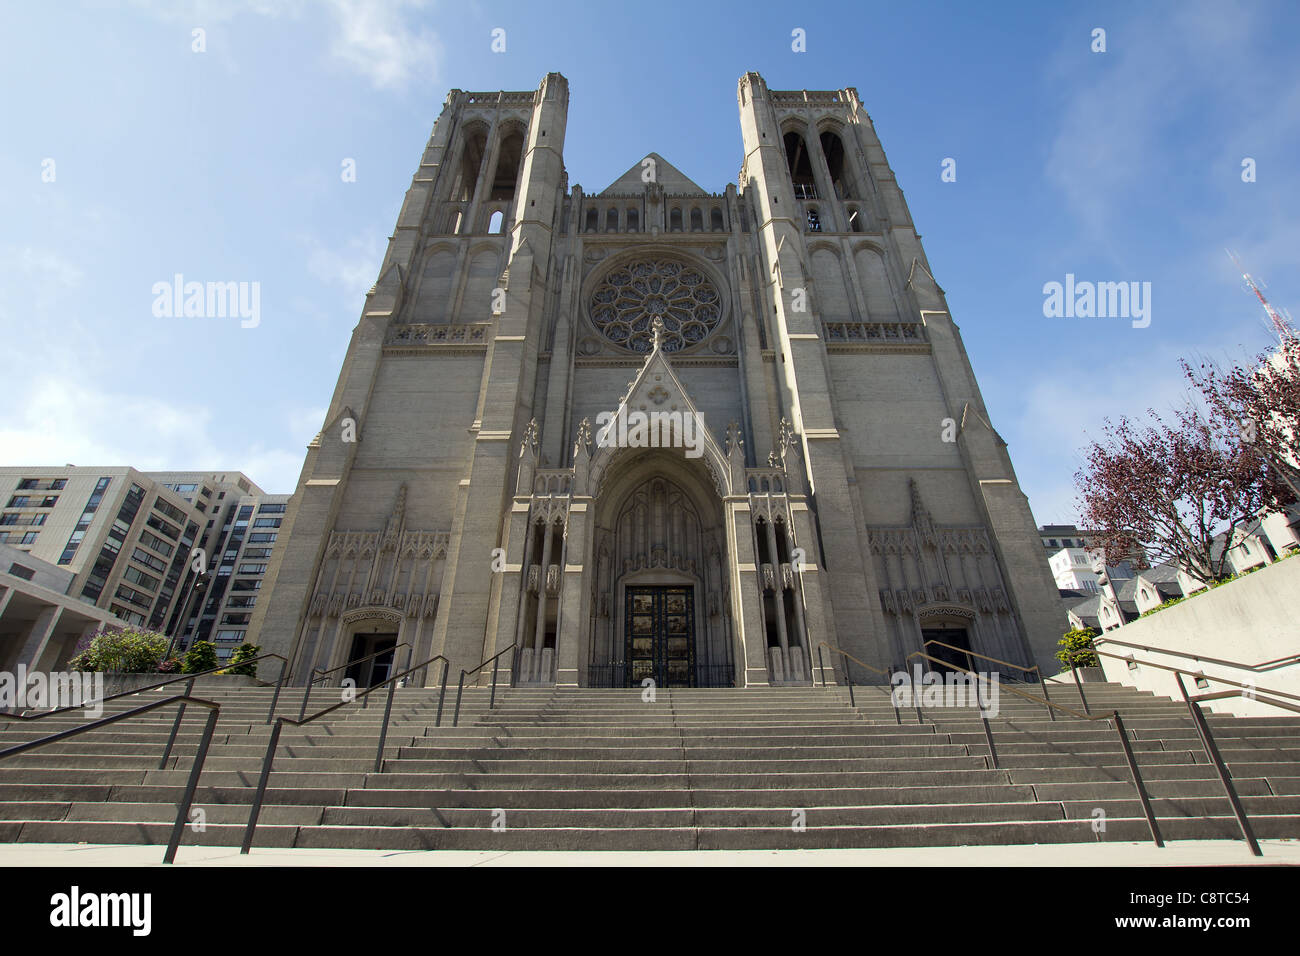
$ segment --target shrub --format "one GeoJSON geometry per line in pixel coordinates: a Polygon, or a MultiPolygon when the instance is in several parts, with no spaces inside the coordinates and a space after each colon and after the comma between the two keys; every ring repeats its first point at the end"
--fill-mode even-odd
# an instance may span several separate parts
{"type": "Polygon", "coordinates": [[[1090,628],[1077,628],[1066,632],[1057,644],[1063,649],[1057,652],[1056,657],[1062,663],[1061,673],[1069,671],[1072,659],[1076,667],[1098,666],[1099,662],[1096,656],[1092,653],[1093,647],[1092,639],[1097,635],[1097,630],[1090,628]]]}
{"type": "Polygon", "coordinates": [[[183,667],[183,661],[177,657],[172,657],[161,662],[157,668],[158,673],[163,674],[181,674],[183,667]]]}
{"type": "Polygon", "coordinates": [[[257,663],[243,663],[259,656],[261,646],[249,643],[243,643],[235,651],[230,661],[231,665],[221,673],[236,675],[244,675],[256,678],[257,663]]]}
{"type": "Polygon", "coordinates": [[[187,652],[184,660],[183,673],[192,674],[212,670],[218,667],[219,663],[214,645],[210,642],[204,641],[196,641],[187,652]]]}
{"type": "Polygon", "coordinates": [[[90,642],[88,647],[84,648],[69,661],[69,669],[85,671],[106,671],[130,673],[153,673],[166,653],[168,639],[164,634],[129,626],[119,628],[101,629],[90,642]]]}

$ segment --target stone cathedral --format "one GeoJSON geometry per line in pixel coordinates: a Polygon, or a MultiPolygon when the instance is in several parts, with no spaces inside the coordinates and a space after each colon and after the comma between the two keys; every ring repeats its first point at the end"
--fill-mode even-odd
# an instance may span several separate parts
{"type": "Polygon", "coordinates": [[[738,183],[710,193],[654,152],[598,193],[568,182],[564,159],[569,91],[565,77],[549,73],[534,92],[449,93],[407,193],[377,281],[365,299],[322,430],[311,443],[252,622],[253,641],[291,658],[294,678],[365,657],[394,666],[445,654],[455,675],[493,656],[515,684],[595,687],[788,685],[843,678],[843,651],[871,667],[890,668],[932,639],[1015,663],[1050,666],[1062,626],[1055,585],[1004,443],[991,425],[956,325],[930,269],[903,196],[857,91],[772,91],[752,72],[736,88],[743,147],[738,183]]]}

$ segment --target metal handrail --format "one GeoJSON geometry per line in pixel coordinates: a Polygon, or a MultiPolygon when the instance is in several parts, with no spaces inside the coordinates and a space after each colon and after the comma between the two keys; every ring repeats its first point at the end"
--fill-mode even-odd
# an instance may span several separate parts
{"type": "MultiPolygon", "coordinates": [[[[173,864],[185,824],[188,819],[194,796],[219,717],[220,705],[215,702],[186,695],[175,695],[93,721],[89,723],[8,748],[0,751],[0,759],[29,751],[46,744],[62,740],[179,702],[182,710],[188,703],[208,707],[208,716],[183,795],[177,806],[177,814],[163,859],[166,864],[173,864]]],[[[38,720],[46,714],[36,715],[10,715],[10,719],[25,721],[38,720]]],[[[163,760],[164,765],[173,745],[170,739],[163,760]]]]}
{"type": "MultiPolygon", "coordinates": [[[[280,654],[269,653],[233,664],[229,662],[215,668],[193,674],[185,674],[146,686],[122,691],[96,700],[73,705],[24,718],[19,715],[0,714],[0,720],[13,719],[41,719],[74,710],[80,710],[96,703],[100,704],[126,696],[142,693],[183,681],[191,682],[185,694],[192,694],[193,690],[192,682],[199,677],[269,658],[278,658],[282,663],[266,721],[269,725],[279,696],[288,660],[280,654]]],[[[182,705],[181,715],[184,709],[182,705]]]]}
{"type": "Polygon", "coordinates": [[[382,762],[395,689],[397,681],[441,659],[444,663],[442,691],[439,700],[438,719],[440,720],[450,661],[442,655],[436,655],[424,661],[390,677],[382,683],[371,686],[349,700],[344,700],[304,719],[295,719],[282,716],[277,719],[271,734],[261,770],[258,784],[241,848],[241,855],[247,854],[250,850],[265,795],[278,742],[283,727],[287,724],[298,727],[308,724],[332,712],[352,704],[385,686],[389,687],[376,755],[375,772],[382,772],[382,762]]]}
{"type": "MultiPolygon", "coordinates": [[[[452,727],[458,726],[458,722],[465,677],[477,672],[489,663],[493,663],[493,671],[489,709],[494,707],[495,694],[496,690],[499,658],[509,651],[517,649],[517,642],[512,642],[495,655],[483,661],[473,669],[467,670],[461,669],[452,727]]],[[[512,664],[512,681],[518,668],[512,664]]]]}
{"type": "Polygon", "coordinates": [[[1169,649],[1133,643],[1099,635],[1093,639],[1093,645],[1100,643],[1111,643],[1146,651],[1166,654],[1198,661],[1202,661],[1256,671],[1269,670],[1300,662],[1300,653],[1255,664],[1250,664],[1169,649]]]}
{"type": "MultiPolygon", "coordinates": [[[[923,649],[933,644],[963,653],[970,657],[975,657],[1001,665],[1015,668],[1025,673],[1038,673],[1038,683],[1042,689],[1044,698],[1049,699],[1047,687],[1040,668],[1036,665],[1028,667],[997,659],[990,656],[977,653],[964,648],[959,648],[934,639],[923,642],[923,649]]],[[[1050,720],[1055,721],[1054,711],[1048,706],[1047,711],[1050,720]]]]}
{"type": "MultiPolygon", "coordinates": [[[[1029,700],[1033,700],[1087,721],[1109,720],[1117,731],[1136,790],[1153,840],[1157,847],[1163,847],[1164,843],[1120,714],[1117,709],[1108,714],[1093,716],[1081,713],[1065,706],[1006,685],[1006,691],[1029,700]]],[[[980,709],[992,762],[995,769],[1001,769],[994,747],[984,708],[981,701],[980,709]]],[[[921,652],[916,652],[907,658],[921,657],[951,668],[955,666],[950,663],[921,652]]],[[[978,701],[978,675],[966,669],[965,672],[976,678],[976,689],[978,701]]]]}
{"type": "MultiPolygon", "coordinates": [[[[892,675],[888,672],[867,664],[842,649],[830,646],[827,642],[823,641],[817,645],[819,668],[822,678],[822,687],[826,687],[824,658],[822,654],[823,647],[840,654],[845,658],[845,673],[850,699],[850,706],[856,707],[854,688],[851,671],[848,661],[856,662],[863,668],[886,677],[888,686],[892,675]]],[[[896,719],[896,723],[901,725],[901,717],[895,697],[891,691],[886,691],[889,695],[896,719]]],[[[918,723],[921,721],[919,708],[917,708],[918,723]]]]}
{"type": "Polygon", "coordinates": [[[1127,656],[1087,648],[1069,653],[1071,660],[1071,669],[1074,674],[1082,703],[1086,711],[1088,707],[1074,664],[1075,657],[1089,654],[1142,665],[1183,675],[1229,685],[1237,689],[1192,697],[1195,701],[1221,699],[1234,696],[1244,696],[1248,699],[1261,700],[1265,703],[1284,709],[1300,713],[1300,707],[1271,699],[1261,698],[1257,695],[1261,689],[1267,694],[1300,702],[1300,696],[1270,688],[1259,688],[1254,685],[1242,684],[1226,678],[1149,661],[1141,661],[1131,655],[1127,656]]]}
{"type": "MultiPolygon", "coordinates": [[[[31,720],[42,719],[73,710],[83,709],[92,704],[101,704],[129,695],[135,695],[186,680],[185,697],[193,696],[195,682],[199,677],[269,658],[278,658],[282,663],[268,711],[265,723],[270,724],[280,693],[288,662],[287,658],[275,653],[269,653],[234,664],[230,663],[198,673],[178,676],[144,687],[127,690],[93,701],[85,702],[27,717],[20,715],[0,715],[0,719],[22,719],[31,720]]],[[[159,768],[164,769],[182,724],[187,705],[182,701],[178,709],[159,768]]]]}
{"type": "MultiPolygon", "coordinates": [[[[332,668],[327,669],[315,668],[311,673],[318,676],[308,679],[300,707],[299,720],[303,719],[314,684],[324,679],[329,675],[385,654],[391,653],[396,654],[396,650],[401,647],[408,647],[408,665],[412,646],[407,642],[403,641],[389,648],[349,661],[332,668]]],[[[365,702],[362,709],[366,709],[365,702]]]]}
{"type": "MultiPolygon", "coordinates": [[[[1260,695],[1260,688],[1204,673],[1147,661],[1139,661],[1131,655],[1126,656],[1098,650],[1094,647],[1069,653],[1071,669],[1074,674],[1081,698],[1087,707],[1075,666],[1075,658],[1087,654],[1135,663],[1173,673],[1183,699],[1187,706],[1207,758],[1214,765],[1245,841],[1255,857],[1262,854],[1248,818],[1200,705],[1201,701],[1213,700],[1239,696],[1300,714],[1300,706],[1260,695]],[[1228,685],[1233,689],[1198,695],[1189,695],[1183,680],[1184,675],[1228,685]]],[[[1300,702],[1300,696],[1270,688],[1263,688],[1263,693],[1300,702]]]]}

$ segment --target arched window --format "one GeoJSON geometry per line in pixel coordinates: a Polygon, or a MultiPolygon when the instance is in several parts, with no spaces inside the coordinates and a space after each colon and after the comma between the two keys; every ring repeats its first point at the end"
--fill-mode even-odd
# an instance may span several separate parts
{"type": "Polygon", "coordinates": [[[690,218],[691,224],[691,231],[696,232],[703,232],[703,219],[701,210],[697,207],[692,209],[690,218]]]}
{"type": "Polygon", "coordinates": [[[619,224],[618,210],[612,207],[607,210],[606,217],[606,232],[617,232],[619,224]]]}
{"type": "Polygon", "coordinates": [[[523,135],[517,129],[506,136],[500,147],[489,200],[513,200],[515,193],[515,189],[523,148],[523,135]]]}
{"type": "Polygon", "coordinates": [[[676,232],[682,232],[682,213],[680,209],[675,207],[671,210],[670,217],[670,230],[676,232]]]}
{"type": "Polygon", "coordinates": [[[585,225],[585,232],[596,232],[598,229],[598,211],[594,208],[590,208],[586,210],[585,225]]]}
{"type": "Polygon", "coordinates": [[[639,211],[634,208],[628,208],[626,214],[627,229],[630,233],[639,231],[639,211]]]}
{"type": "Polygon", "coordinates": [[[803,137],[798,133],[793,131],[786,134],[783,140],[788,163],[788,169],[797,199],[818,199],[812,167],[803,137]]]}
{"type": "Polygon", "coordinates": [[[474,128],[466,131],[459,176],[451,197],[453,201],[470,201],[474,198],[480,166],[486,149],[487,137],[486,130],[482,128],[474,128]]]}
{"type": "Polygon", "coordinates": [[[715,206],[711,211],[710,218],[710,223],[711,231],[719,232],[724,230],[722,211],[715,206]]]}
{"type": "Polygon", "coordinates": [[[836,133],[828,131],[821,134],[820,141],[830,177],[836,196],[841,199],[853,198],[846,173],[845,152],[842,142],[836,133]]]}
{"type": "Polygon", "coordinates": [[[848,207],[849,224],[852,232],[859,233],[863,232],[861,210],[857,207],[848,207]]]}
{"type": "Polygon", "coordinates": [[[492,213],[489,221],[488,234],[501,234],[504,219],[504,215],[501,210],[497,210],[492,213]]]}

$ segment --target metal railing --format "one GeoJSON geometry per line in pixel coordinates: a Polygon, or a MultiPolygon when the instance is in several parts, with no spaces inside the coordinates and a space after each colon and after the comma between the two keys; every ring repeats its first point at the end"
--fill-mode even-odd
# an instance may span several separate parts
{"type": "MultiPolygon", "coordinates": [[[[1140,661],[1131,655],[1126,656],[1099,650],[1094,647],[1070,653],[1070,664],[1084,709],[1089,708],[1075,667],[1075,658],[1089,654],[1137,664],[1173,673],[1180,692],[1187,707],[1208,761],[1214,766],[1244,839],[1255,856],[1263,855],[1207,720],[1200,706],[1202,701],[1241,697],[1300,714],[1300,696],[1281,691],[1244,684],[1225,678],[1149,661],[1140,661]],[[1183,681],[1183,676],[1228,685],[1231,689],[1190,696],[1183,681]]],[[[1181,656],[1190,656],[1180,652],[1148,648],[1151,650],[1181,656]]]]}
{"type": "MultiPolygon", "coordinates": [[[[901,724],[901,717],[894,694],[888,689],[890,685],[890,672],[868,665],[839,648],[833,647],[824,641],[818,644],[817,648],[819,668],[821,674],[823,689],[826,685],[824,658],[822,654],[823,647],[841,655],[844,659],[844,670],[850,698],[850,705],[856,707],[850,661],[855,662],[860,666],[871,672],[884,676],[886,680],[886,692],[889,696],[895,715],[896,723],[901,724]]],[[[918,724],[921,720],[919,706],[917,712],[918,724]]]]}
{"type": "MultiPolygon", "coordinates": [[[[281,690],[288,662],[286,658],[273,652],[233,664],[229,663],[196,674],[182,675],[143,687],[126,690],[91,701],[84,702],[30,716],[0,714],[0,720],[15,719],[38,720],[75,710],[81,710],[94,704],[101,704],[123,697],[142,693],[183,681],[187,682],[184,697],[193,696],[195,680],[200,677],[274,657],[282,662],[265,723],[270,724],[281,690]]],[[[165,764],[178,733],[185,713],[185,704],[181,703],[161,762],[165,764]]]]}
{"type": "Polygon", "coordinates": [[[1270,670],[1293,664],[1300,663],[1300,653],[1256,664],[1250,664],[1202,655],[1128,642],[1102,635],[1093,639],[1093,647],[1101,643],[1116,644],[1144,651],[1166,654],[1177,657],[1234,667],[1245,670],[1258,671],[1270,670]]]}
{"type": "MultiPolygon", "coordinates": [[[[411,645],[407,642],[400,642],[389,648],[384,649],[344,663],[328,669],[316,668],[310,673],[317,675],[309,679],[304,690],[303,698],[300,705],[299,720],[304,718],[310,695],[315,684],[326,679],[331,675],[339,671],[344,670],[386,654],[393,654],[395,659],[397,649],[401,647],[408,647],[407,660],[408,666],[412,652],[411,645]]],[[[363,702],[363,708],[365,710],[368,702],[363,702]]]]}
{"type": "MultiPolygon", "coordinates": [[[[221,706],[215,702],[187,695],[174,696],[155,701],[76,727],[8,748],[0,751],[0,759],[30,751],[44,745],[77,736],[178,702],[182,711],[188,703],[208,708],[208,716],[185,789],[177,806],[177,814],[163,859],[166,864],[174,862],[184,827],[187,823],[200,776],[211,744],[221,706]]],[[[30,721],[41,719],[50,714],[34,715],[8,715],[9,720],[30,721]]],[[[164,770],[176,734],[173,730],[159,768],[164,770]]]]}
{"type": "Polygon", "coordinates": [[[383,755],[396,685],[399,680],[439,660],[444,663],[442,689],[439,698],[438,719],[440,723],[450,661],[442,655],[437,655],[391,676],[386,680],[304,719],[295,719],[282,716],[277,719],[270,736],[258,783],[241,847],[241,855],[246,854],[250,851],[265,795],[281,731],[286,724],[295,727],[301,727],[353,703],[386,686],[389,688],[377,747],[374,773],[382,772],[383,755]]]}
{"type": "Polygon", "coordinates": [[[515,657],[512,661],[511,676],[513,681],[517,674],[517,642],[513,642],[495,655],[485,660],[471,670],[461,669],[452,727],[458,726],[458,720],[460,711],[465,678],[479,671],[489,663],[493,664],[489,709],[493,708],[494,704],[499,666],[499,658],[508,652],[515,651],[515,657]]]}
{"type": "Polygon", "coordinates": [[[1046,708],[1050,720],[1055,721],[1054,712],[1050,706],[1050,699],[1046,682],[1039,667],[1035,665],[1029,667],[1012,663],[974,652],[966,648],[960,648],[935,640],[924,641],[923,649],[932,645],[939,646],[965,654],[968,658],[967,662],[969,666],[971,657],[977,658],[1004,666],[1013,668],[1027,674],[1032,673],[1037,675],[1037,682],[1042,689],[1044,699],[1048,700],[1049,704],[1046,708]]]}
{"type": "MultiPolygon", "coordinates": [[[[1040,703],[1086,721],[1106,720],[1111,722],[1119,737],[1129,771],[1154,843],[1158,847],[1163,847],[1164,843],[1121,716],[1117,709],[1108,714],[1088,715],[1010,686],[1004,686],[1004,690],[1023,698],[1040,703]]],[[[994,769],[1001,769],[983,703],[978,697],[979,677],[971,670],[958,667],[952,663],[922,652],[915,652],[906,659],[919,657],[952,669],[963,671],[974,678],[979,708],[989,750],[990,760],[994,769]]]]}

